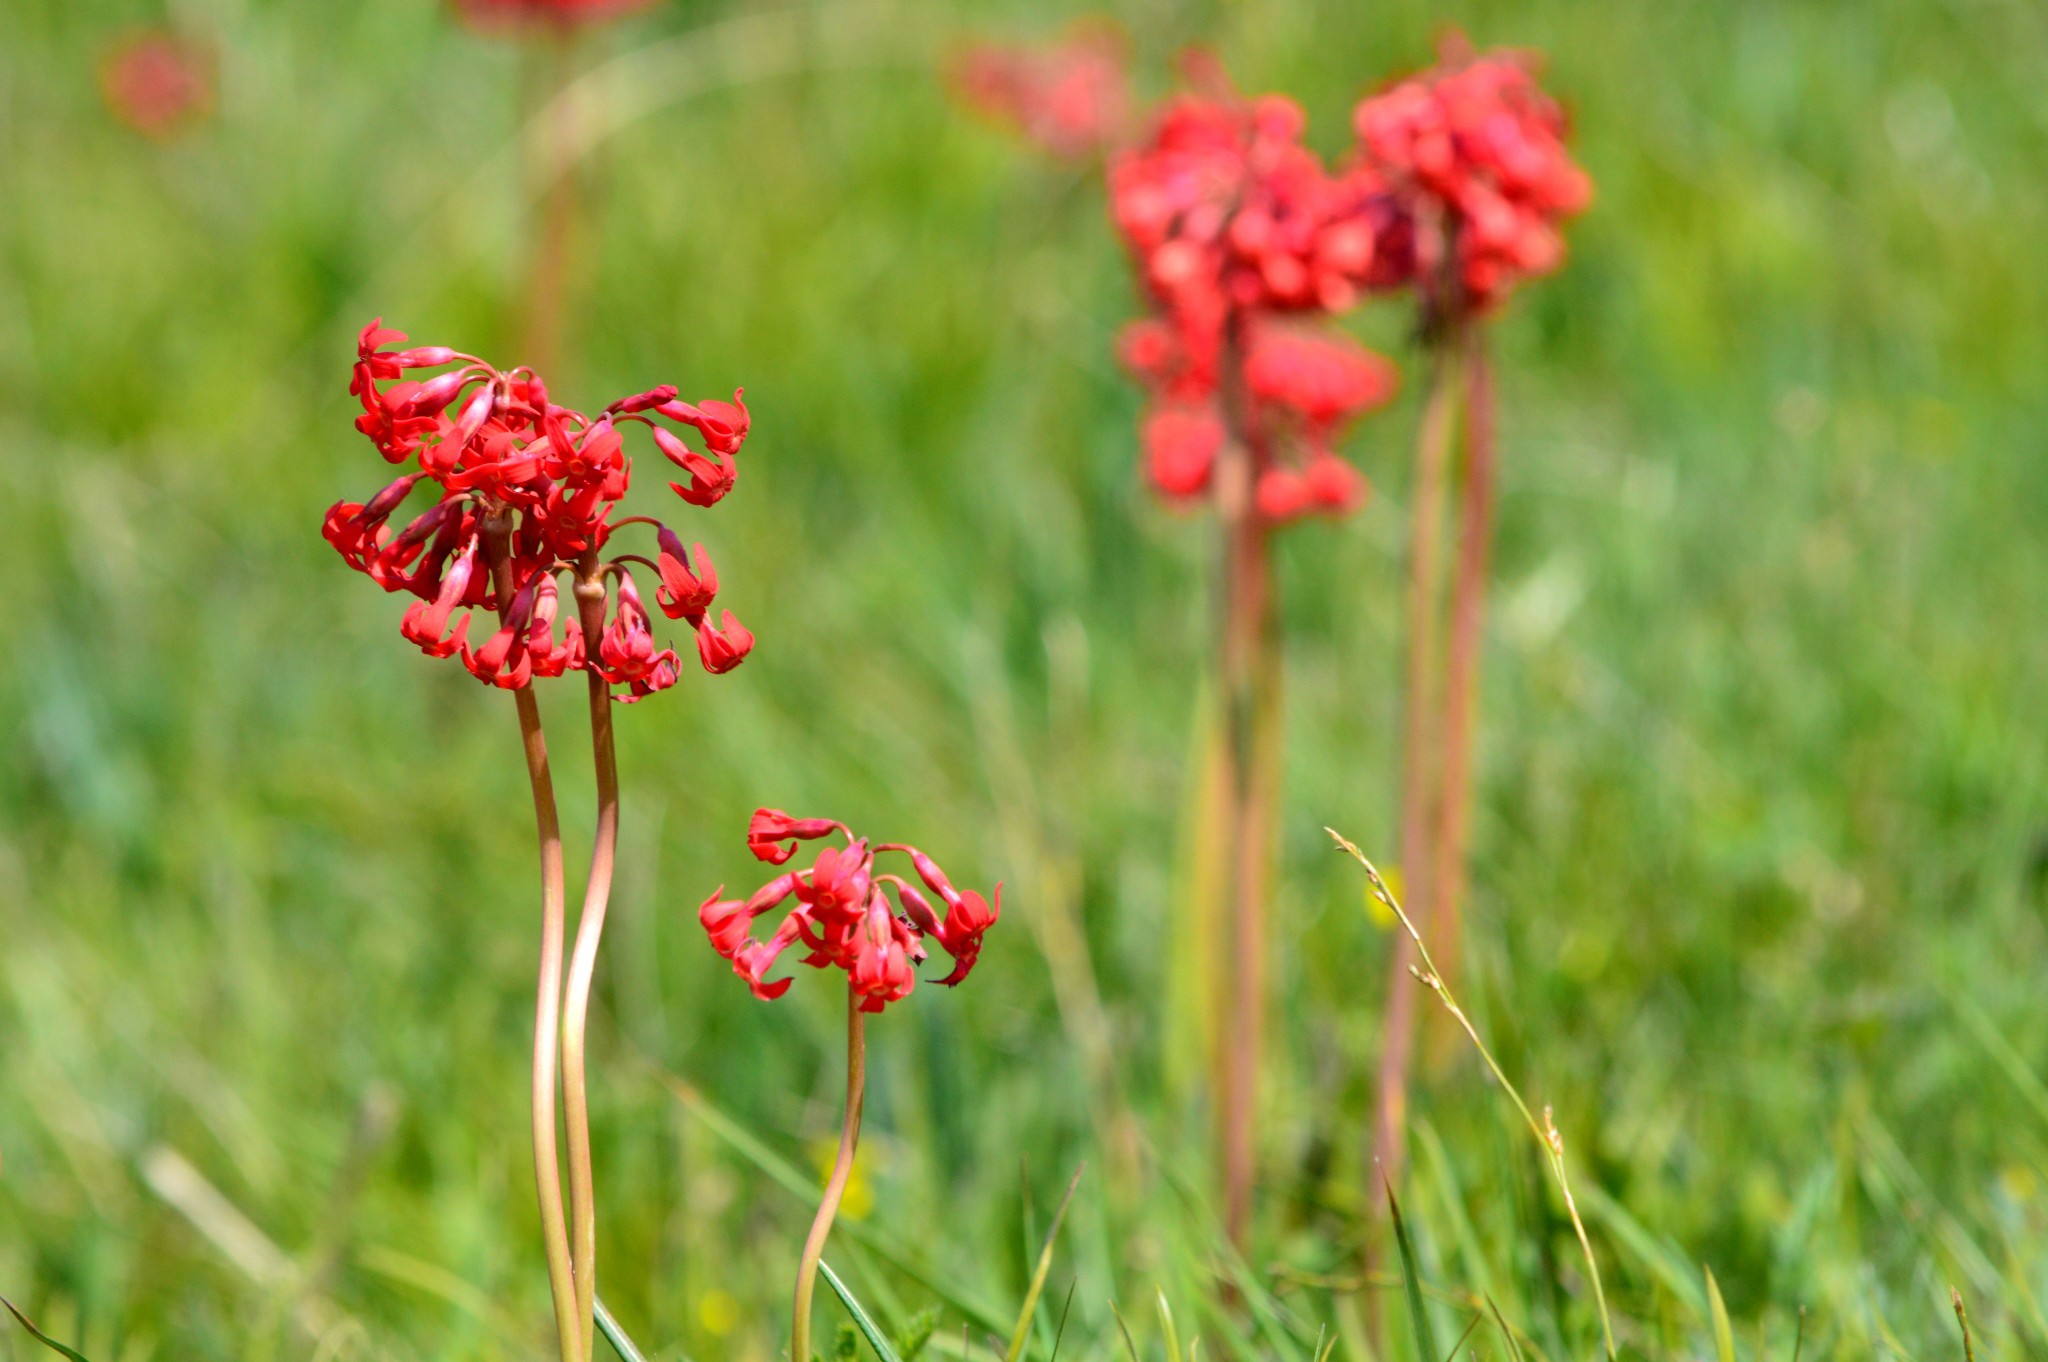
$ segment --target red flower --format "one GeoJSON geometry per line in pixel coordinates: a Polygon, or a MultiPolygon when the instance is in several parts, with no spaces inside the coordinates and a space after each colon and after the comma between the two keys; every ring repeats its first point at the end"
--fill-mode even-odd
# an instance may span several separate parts
{"type": "Polygon", "coordinates": [[[758,997],[770,1001],[788,990],[792,979],[767,980],[766,975],[785,951],[800,943],[806,948],[803,964],[843,969],[864,1011],[877,1012],[910,994],[917,982],[915,967],[927,958],[926,941],[935,939],[953,960],[952,972],[938,982],[951,986],[963,981],[978,959],[984,935],[1000,915],[1000,889],[992,904],[973,892],[959,893],[925,853],[901,844],[870,845],[833,819],[797,819],[778,810],[759,809],[749,822],[748,848],[757,858],[779,866],[794,856],[798,842],[839,835],[846,844],[821,847],[810,869],[780,873],[744,901],[721,899],[722,887],[700,905],[699,917],[713,946],[758,997]],[[876,855],[891,852],[905,854],[920,881],[948,905],[942,921],[922,893],[899,875],[874,870],[876,855]],[[797,901],[766,943],[750,935],[751,921],[793,899],[797,901]],[[901,911],[891,913],[887,891],[894,891],[901,911]]]}
{"type": "Polygon", "coordinates": [[[1145,418],[1141,436],[1148,473],[1156,487],[1170,498],[1194,498],[1207,490],[1215,461],[1228,437],[1220,420],[1208,407],[1166,407],[1155,410],[1145,418]]]}
{"type": "Polygon", "coordinates": [[[213,105],[213,83],[210,58],[204,50],[167,32],[152,30],[133,33],[109,48],[100,65],[100,88],[109,109],[123,124],[149,138],[166,142],[204,120],[213,105]]]}
{"type": "Polygon", "coordinates": [[[1044,48],[988,43],[969,48],[954,59],[948,72],[950,87],[961,104],[1010,129],[1056,157],[1079,160],[1099,154],[1122,136],[1129,120],[1128,43],[1122,31],[1103,23],[1079,27],[1066,39],[1044,48]]]}
{"type": "Polygon", "coordinates": [[[701,544],[687,554],[669,527],[643,517],[612,518],[632,481],[625,428],[646,426],[664,451],[681,444],[658,418],[698,430],[718,461],[683,451],[703,467],[685,498],[707,506],[730,488],[750,420],[742,400],[684,403],[668,385],[618,401],[595,419],[550,401],[543,382],[529,370],[496,371],[482,361],[444,347],[405,348],[405,336],[374,321],[361,332],[349,388],[364,410],[357,424],[389,462],[418,465],[365,503],[339,502],[326,514],[322,533],[348,563],[387,589],[421,597],[405,614],[402,634],[435,657],[460,655],[465,666],[486,683],[516,689],[539,677],[590,668],[632,701],[674,685],[680,664],[675,650],[659,643],[624,558],[607,562],[601,556],[617,527],[637,523],[653,525],[662,559],[648,565],[662,577],[657,598],[666,614],[691,626],[705,670],[727,672],[746,657],[754,638],[727,610],[715,628],[709,614],[719,583],[701,544]],[[607,624],[592,647],[575,620],[556,638],[561,601],[555,574],[608,585],[607,624]],[[435,487],[436,501],[394,534],[389,520],[424,482],[435,487]],[[479,647],[468,643],[469,611],[479,606],[500,614],[496,628],[479,647]],[[501,555],[510,573],[510,600],[500,600],[492,566],[501,555]]]}
{"type": "Polygon", "coordinates": [[[1267,326],[1255,331],[1244,362],[1248,392],[1258,401],[1288,410],[1322,433],[1347,420],[1390,401],[1398,389],[1399,375],[1391,361],[1350,341],[1301,330],[1267,326]]]}
{"type": "Polygon", "coordinates": [[[756,810],[750,821],[747,838],[748,848],[758,859],[771,864],[784,864],[795,855],[798,841],[822,839],[836,831],[851,840],[852,834],[844,825],[830,819],[796,819],[781,811],[762,808],[756,810]],[[779,845],[784,841],[791,843],[786,847],[779,845]]]}
{"type": "Polygon", "coordinates": [[[1384,177],[1410,218],[1433,229],[1417,238],[1418,278],[1439,307],[1477,313],[1492,307],[1519,281],[1556,270],[1565,252],[1559,225],[1591,203],[1591,181],[1565,150],[1568,123],[1558,105],[1535,83],[1536,60],[1528,54],[1503,50],[1475,57],[1461,34],[1447,36],[1436,69],[1397,83],[1360,103],[1353,115],[1363,164],[1384,177]]]}
{"type": "Polygon", "coordinates": [[[698,626],[697,640],[700,661],[707,672],[720,675],[738,666],[750,652],[756,637],[737,620],[730,610],[724,610],[720,629],[713,629],[707,619],[698,626]]]}

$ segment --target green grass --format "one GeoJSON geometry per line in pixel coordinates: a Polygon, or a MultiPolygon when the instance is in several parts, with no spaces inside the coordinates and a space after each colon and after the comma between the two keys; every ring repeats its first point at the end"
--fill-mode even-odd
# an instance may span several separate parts
{"type": "MultiPolygon", "coordinates": [[[[2048,214],[2047,19],[2024,1],[1148,3],[1122,5],[1153,90],[1180,42],[1211,40],[1247,88],[1297,92],[1327,150],[1360,88],[1427,59],[1437,24],[1547,49],[1600,191],[1565,274],[1530,290],[1502,327],[1505,481],[1465,1001],[1520,1087],[1555,1106],[1627,1356],[1709,1356],[1711,1266],[1739,1358],[1788,1358],[1801,1305],[1807,1356],[1960,1357],[1952,1282],[1987,1358],[2048,1352],[2048,933],[2048,214]]],[[[695,520],[760,648],[744,669],[620,713],[625,845],[594,1036],[605,1299],[653,1358],[771,1359],[808,1207],[678,1102],[662,1073],[681,1074],[776,1156],[810,1170],[837,1125],[837,1001],[818,986],[758,1005],[705,947],[692,913],[714,884],[746,880],[745,813],[767,802],[918,840],[969,882],[1007,881],[1005,919],[966,988],[922,992],[873,1026],[863,1233],[835,1236],[832,1263],[891,1336],[948,1292],[932,1351],[958,1352],[964,1303],[1013,1320],[1059,1189],[1087,1161],[1032,1334],[1042,1359],[1072,1285],[1061,1358],[1098,1359],[1160,1355],[1162,1289],[1184,1345],[1309,1361],[1325,1325],[1355,1357],[1354,1245],[1375,1193],[1362,1172],[1385,935],[1321,826],[1391,855],[1405,464],[1415,393],[1352,440],[1380,495],[1351,525],[1300,529],[1287,542],[1288,742],[1266,1163],[1255,1254],[1234,1268],[1215,1245],[1190,1016],[1173,983],[1206,632],[1207,527],[1152,507],[1132,471],[1137,396],[1108,356],[1132,297],[1095,185],[958,116],[927,68],[957,24],[1045,28],[1041,6],[846,5],[827,37],[769,7],[674,3],[594,39],[590,62],[674,36],[640,71],[658,102],[603,144],[588,173],[599,215],[565,399],[590,404],[667,379],[704,394],[744,382],[757,419],[736,494],[695,520]],[[1248,1306],[1223,1310],[1219,1263],[1248,1306]]],[[[395,1358],[531,1358],[549,1335],[523,1112],[536,869],[509,702],[397,638],[398,605],[341,567],[316,531],[328,503],[375,487],[383,465],[351,430],[344,372],[354,329],[376,313],[419,337],[509,359],[523,259],[514,52],[454,28],[430,0],[190,0],[172,9],[217,44],[224,90],[212,124],[168,148],[123,133],[100,109],[91,73],[108,33],[163,14],[140,0],[16,0],[0,58],[0,408],[11,587],[0,697],[0,1291],[97,1360],[308,1357],[310,1325],[395,1358]],[[274,1248],[238,1265],[162,1195],[171,1150],[274,1248]]],[[[1596,1355],[1598,1321],[1538,1155],[1470,1056],[1446,1039],[1415,1097],[1417,1167],[1401,1198],[1439,1338],[1456,1338],[1486,1298],[1549,1359],[1596,1355]]],[[[545,697],[572,833],[590,822],[575,694],[545,697]]],[[[1510,1355],[1490,1312],[1460,1355],[1510,1355]]],[[[1361,331],[1398,349],[1403,319],[1385,307],[1361,331]]]]}

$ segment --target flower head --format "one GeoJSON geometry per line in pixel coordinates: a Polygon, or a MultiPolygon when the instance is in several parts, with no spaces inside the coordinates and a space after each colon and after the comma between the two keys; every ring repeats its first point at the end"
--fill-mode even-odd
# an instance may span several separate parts
{"type": "Polygon", "coordinates": [[[1111,211],[1130,251],[1151,313],[1127,327],[1119,342],[1120,357],[1153,398],[1141,432],[1146,467],[1154,487],[1170,501],[1189,502],[1212,493],[1212,471],[1232,439],[1241,439],[1253,464],[1257,512],[1276,524],[1316,511],[1343,515],[1362,501],[1364,481],[1330,450],[1330,442],[1344,422],[1390,399],[1395,385],[1392,364],[1351,344],[1316,335],[1311,322],[1350,309],[1365,293],[1396,287],[1408,277],[1411,237],[1394,198],[1374,171],[1360,165],[1334,175],[1302,141],[1306,121],[1298,105],[1280,96],[1244,99],[1212,71],[1199,82],[1207,89],[1175,98],[1157,116],[1149,139],[1118,156],[1110,168],[1111,211]]]}
{"type": "Polygon", "coordinates": [[[1416,227],[1417,279],[1438,305],[1474,314],[1492,308],[1518,281],[1555,271],[1565,256],[1560,224],[1588,207],[1592,182],[1566,151],[1567,121],[1559,106],[1536,84],[1537,61],[1530,54],[1500,50],[1475,57],[1460,34],[1445,39],[1437,68],[1392,85],[1360,103],[1354,114],[1362,171],[1380,175],[1416,227]]]}
{"type": "Polygon", "coordinates": [[[619,400],[594,418],[552,402],[540,377],[527,368],[503,371],[445,347],[407,347],[405,336],[374,321],[361,332],[349,389],[364,409],[356,424],[389,463],[415,465],[364,503],[340,502],[328,510],[322,532],[347,563],[385,588],[418,596],[403,618],[401,634],[433,657],[457,656],[478,679],[503,688],[525,687],[533,677],[588,669],[619,690],[627,703],[672,686],[680,673],[677,651],[659,641],[628,562],[640,563],[661,579],[656,598],[664,613],[694,629],[703,666],[715,674],[739,665],[754,638],[727,610],[715,628],[709,620],[718,580],[701,543],[690,553],[667,526],[643,517],[612,518],[632,482],[625,437],[633,427],[647,428],[666,457],[713,471],[717,495],[684,497],[707,507],[731,488],[749,421],[743,402],[684,403],[668,385],[619,400]],[[616,530],[639,522],[654,526],[661,560],[603,556],[616,530]],[[593,614],[562,621],[559,575],[570,579],[593,614]],[[470,640],[471,614],[479,607],[497,613],[497,627],[478,645],[470,640]],[[423,487],[433,488],[433,503],[394,530],[399,510],[423,487]],[[716,461],[691,449],[658,418],[694,430],[716,461]]]}
{"type": "Polygon", "coordinates": [[[949,73],[951,89],[963,105],[1014,131],[1055,157],[1079,161],[1102,153],[1122,136],[1129,120],[1128,43],[1122,31],[1101,22],[1075,28],[1067,38],[1045,48],[985,42],[966,49],[953,60],[949,73]]]}
{"type": "Polygon", "coordinates": [[[843,969],[865,1012],[877,1012],[909,995],[918,980],[916,966],[927,960],[927,942],[935,941],[953,960],[953,969],[937,982],[951,987],[964,980],[979,958],[983,937],[1000,915],[1000,885],[990,901],[973,891],[958,891],[934,861],[914,847],[890,843],[874,845],[835,820],[794,818],[779,810],[759,809],[749,823],[748,848],[759,860],[781,866],[795,857],[801,843],[837,837],[842,842],[821,847],[809,868],[780,873],[744,900],[722,899],[722,886],[701,904],[698,917],[715,949],[759,998],[770,1001],[788,991],[792,978],[766,978],[785,950],[801,944],[804,965],[843,969]],[[751,936],[751,922],[793,900],[794,904],[765,943],[751,936]],[[896,873],[876,870],[876,856],[887,852],[905,857],[922,888],[896,873]],[[943,917],[926,895],[928,891],[944,905],[943,917]]]}

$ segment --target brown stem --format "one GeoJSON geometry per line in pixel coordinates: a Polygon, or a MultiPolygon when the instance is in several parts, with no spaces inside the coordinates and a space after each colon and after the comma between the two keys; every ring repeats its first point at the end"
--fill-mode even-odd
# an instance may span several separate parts
{"type": "Polygon", "coordinates": [[[567,95],[573,73],[574,52],[573,29],[565,24],[548,26],[536,39],[536,75],[529,84],[536,117],[546,117],[546,124],[536,130],[528,118],[528,133],[535,151],[534,175],[541,198],[541,217],[529,277],[523,340],[524,362],[543,375],[554,378],[561,356],[567,294],[577,226],[577,190],[573,168],[576,109],[567,95]]]}
{"type": "MultiPolygon", "coordinates": [[[[596,1214],[587,1099],[586,1040],[588,1008],[613,876],[619,817],[619,798],[609,683],[593,668],[587,672],[598,807],[587,888],[569,968],[561,1037],[570,1188],[570,1224],[578,1325],[585,1356],[593,1354],[596,1281],[596,1214]]],[[[579,564],[575,593],[588,658],[596,658],[604,627],[605,589],[594,549],[579,564]]]]}
{"type": "Polygon", "coordinates": [[[1467,341],[1464,483],[1461,500],[1458,552],[1452,585],[1451,628],[1445,686],[1444,782],[1428,919],[1434,923],[1433,950],[1448,984],[1455,986],[1461,950],[1461,899],[1466,877],[1479,684],[1483,653],[1484,614],[1490,564],[1497,473],[1494,390],[1481,332],[1474,327],[1467,341]]]}
{"type": "MultiPolygon", "coordinates": [[[[536,699],[530,685],[516,689],[514,695],[536,815],[543,882],[542,940],[538,973],[531,1090],[532,1126],[537,1192],[562,1362],[585,1362],[589,1355],[577,1327],[577,1298],[562,1201],[556,1114],[556,1062],[565,930],[565,874],[559,823],[544,735],[536,699]]],[[[502,622],[507,616],[514,593],[509,549],[510,523],[501,516],[486,520],[481,538],[502,622]]]]}
{"type": "Polygon", "coordinates": [[[812,1298],[819,1262],[853,1167],[860,1129],[864,1097],[864,1016],[859,995],[848,988],[847,1097],[840,1145],[820,1205],[805,1242],[796,1278],[792,1327],[791,1362],[810,1362],[810,1330],[812,1298]]]}
{"type": "MultiPolygon", "coordinates": [[[[1431,860],[1430,840],[1439,775],[1435,764],[1438,734],[1434,715],[1438,602],[1441,584],[1441,531],[1446,473],[1454,427],[1458,358],[1453,344],[1444,341],[1435,348],[1430,385],[1418,435],[1411,535],[1409,630],[1401,810],[1401,850],[1405,895],[1411,903],[1427,902],[1426,888],[1431,860]]],[[[1367,1185],[1398,1184],[1405,1153],[1406,1090],[1416,1003],[1412,945],[1398,934],[1391,954],[1376,1097],[1376,1117],[1367,1185]]],[[[1367,1268],[1372,1269],[1373,1244],[1368,1239],[1367,1268]]]]}
{"type": "Polygon", "coordinates": [[[1224,720],[1226,879],[1231,898],[1231,941],[1222,1116],[1225,1226],[1231,1242],[1242,1249],[1248,1234],[1256,1176],[1258,1088],[1263,1055],[1266,955],[1265,878],[1269,816],[1262,790],[1268,731],[1277,715],[1278,657],[1274,648],[1269,528],[1255,508],[1256,460],[1241,387],[1239,346],[1232,344],[1224,354],[1224,408],[1231,435],[1218,470],[1223,536],[1223,618],[1219,662],[1224,720]]]}

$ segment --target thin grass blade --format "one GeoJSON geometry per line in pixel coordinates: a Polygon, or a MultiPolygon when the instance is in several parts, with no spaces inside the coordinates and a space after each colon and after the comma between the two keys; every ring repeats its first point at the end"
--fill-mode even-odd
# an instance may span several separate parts
{"type": "Polygon", "coordinates": [[[1453,1362],[1463,1348],[1485,1316],[1483,1312],[1475,1312],[1465,1328],[1459,1336],[1445,1362],[1453,1362]]]}
{"type": "Polygon", "coordinates": [[[1723,1298],[1712,1270],[1709,1266],[1705,1271],[1706,1288],[1718,1362],[1737,1362],[1731,1324],[1723,1298]]]}
{"type": "Polygon", "coordinates": [[[45,1346],[76,1362],[91,1362],[84,1355],[47,1335],[36,1325],[10,1300],[0,1296],[0,1302],[29,1334],[45,1346]]]}
{"type": "Polygon", "coordinates": [[[1486,1302],[1498,1329],[1507,1347],[1511,1362],[1526,1362],[1526,1358],[1515,1332],[1508,1323],[1493,1298],[1488,1296],[1486,1302]]]}
{"type": "Polygon", "coordinates": [[[1178,1334],[1172,1312],[1162,1289],[1157,1291],[1157,1302],[1163,1336],[1169,1362],[1184,1362],[1178,1334]]]}
{"type": "Polygon", "coordinates": [[[1055,1332],[1052,1349],[1049,1358],[1049,1362],[1056,1362],[1070,1313],[1075,1289],[1078,1283],[1071,1283],[1065,1299],[1055,1332]]]}
{"type": "Polygon", "coordinates": [[[630,1338],[603,1302],[601,1297],[596,1297],[594,1303],[595,1324],[623,1362],[648,1362],[647,1357],[630,1338]]]}
{"type": "Polygon", "coordinates": [[[1411,1240],[1392,1188],[1389,1184],[1385,1187],[1402,1267],[1404,1286],[1418,1358],[1423,1362],[1440,1362],[1444,1357],[1437,1342],[1434,1326],[1421,1291],[1421,1282],[1411,1240]]]}
{"type": "Polygon", "coordinates": [[[856,1327],[867,1341],[881,1362],[902,1362],[900,1356],[869,1313],[828,1264],[821,1259],[819,1264],[820,1272],[847,1310],[856,1327]]]}
{"type": "Polygon", "coordinates": [[[1140,1355],[1128,1326],[1113,1298],[1109,1304],[1122,1337],[1130,1362],[1141,1362],[1140,1355]]]}
{"type": "MultiPolygon", "coordinates": [[[[687,1110],[715,1136],[777,1184],[808,1206],[816,1206],[818,1186],[709,1101],[695,1087],[676,1075],[662,1071],[660,1077],[687,1110]]],[[[906,1277],[931,1292],[974,1325],[993,1333],[1004,1328],[1007,1322],[988,1305],[938,1278],[908,1251],[861,1221],[841,1220],[834,1230],[856,1241],[906,1277]]]]}
{"type": "Polygon", "coordinates": [[[1085,1164],[1077,1169],[1048,1228],[1025,1299],[1011,1336],[1005,1362],[1018,1362],[1021,1357],[1052,1261],[1055,1241],[1085,1168],[1085,1164]]]}

